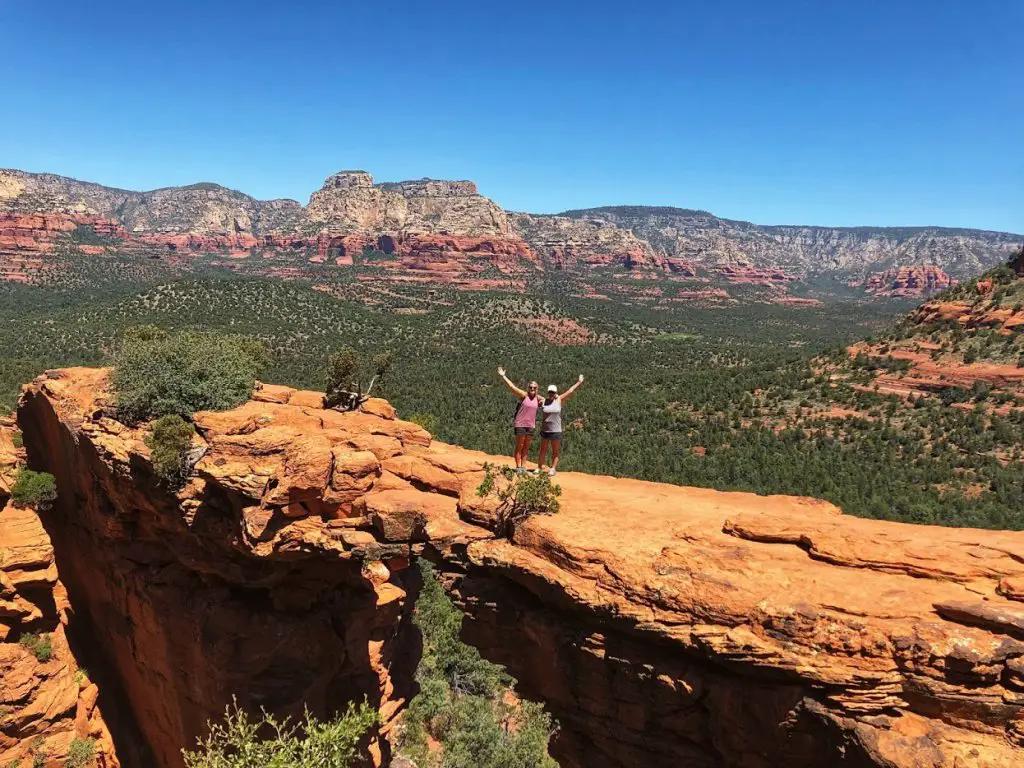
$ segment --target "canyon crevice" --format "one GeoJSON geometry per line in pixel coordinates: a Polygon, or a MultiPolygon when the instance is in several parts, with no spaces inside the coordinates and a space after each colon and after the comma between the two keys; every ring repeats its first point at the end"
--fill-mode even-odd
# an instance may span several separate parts
{"type": "Polygon", "coordinates": [[[1024,534],[881,523],[848,517],[828,503],[803,498],[755,496],[564,472],[561,512],[529,519],[509,541],[492,536],[493,504],[475,494],[487,455],[435,442],[421,427],[399,420],[387,402],[372,400],[358,414],[325,410],[320,394],[263,384],[249,402],[229,412],[196,414],[195,468],[186,486],[173,497],[155,482],[142,429],[113,420],[104,369],[50,371],[25,388],[18,416],[31,466],[55,474],[60,498],[42,516],[101,690],[123,716],[114,731],[122,763],[178,768],[181,754],[236,695],[241,705],[295,715],[305,705],[323,714],[365,695],[383,714],[373,753],[385,765],[401,709],[413,692],[419,639],[409,620],[420,555],[438,563],[444,585],[465,615],[463,637],[519,678],[521,694],[544,701],[562,726],[552,752],[564,766],[863,766],[1003,768],[1020,761],[1024,718],[1024,534]]]}

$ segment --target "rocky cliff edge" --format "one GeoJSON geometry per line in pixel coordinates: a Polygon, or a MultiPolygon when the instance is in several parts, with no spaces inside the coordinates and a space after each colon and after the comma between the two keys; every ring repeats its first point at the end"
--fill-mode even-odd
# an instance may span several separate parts
{"type": "Polygon", "coordinates": [[[383,401],[371,401],[361,414],[324,410],[320,394],[267,385],[232,412],[197,414],[195,475],[175,499],[156,489],[143,435],[110,418],[103,370],[68,369],[49,372],[26,387],[19,416],[31,462],[56,474],[61,497],[47,521],[71,598],[105,652],[105,667],[135,714],[135,736],[152,750],[154,766],[180,765],[178,753],[235,692],[248,704],[290,711],[303,704],[327,710],[361,693],[380,707],[384,724],[375,753],[387,763],[387,738],[408,695],[417,651],[407,629],[412,557],[428,556],[440,564],[445,585],[466,615],[463,634],[488,657],[508,664],[526,694],[544,699],[562,725],[553,752],[565,766],[811,766],[1002,767],[1020,764],[1024,723],[1024,534],[924,527],[849,518],[829,503],[803,498],[766,497],[563,472],[561,512],[528,520],[509,542],[490,534],[491,505],[475,495],[488,456],[434,441],[383,401]]]}

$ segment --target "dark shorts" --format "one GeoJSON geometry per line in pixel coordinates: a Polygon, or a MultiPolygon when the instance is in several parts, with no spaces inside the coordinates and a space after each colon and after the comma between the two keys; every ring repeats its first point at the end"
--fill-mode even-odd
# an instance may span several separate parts
{"type": "Polygon", "coordinates": [[[527,435],[532,436],[535,434],[535,430],[527,427],[514,427],[514,432],[516,436],[523,436],[527,435]]]}
{"type": "Polygon", "coordinates": [[[560,442],[562,439],[563,433],[559,432],[541,431],[540,435],[542,439],[543,439],[555,442],[560,442]]]}

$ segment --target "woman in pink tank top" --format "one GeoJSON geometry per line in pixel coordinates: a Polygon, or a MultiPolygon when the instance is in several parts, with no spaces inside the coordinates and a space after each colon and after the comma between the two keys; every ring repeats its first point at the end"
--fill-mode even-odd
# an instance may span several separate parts
{"type": "Polygon", "coordinates": [[[514,458],[517,470],[521,472],[525,471],[525,465],[528,457],[530,445],[536,428],[536,419],[542,402],[538,395],[538,384],[532,380],[525,391],[516,386],[506,375],[503,367],[498,367],[498,374],[504,382],[520,399],[515,415],[513,424],[515,437],[514,458]]]}

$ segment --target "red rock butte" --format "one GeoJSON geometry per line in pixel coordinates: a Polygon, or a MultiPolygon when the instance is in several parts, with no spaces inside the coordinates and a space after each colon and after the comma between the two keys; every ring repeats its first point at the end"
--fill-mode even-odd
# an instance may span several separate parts
{"type": "Polygon", "coordinates": [[[124,763],[129,750],[159,768],[180,767],[180,752],[231,699],[285,713],[331,711],[365,695],[383,715],[373,754],[381,765],[390,761],[389,737],[415,687],[412,676],[420,649],[408,616],[418,585],[417,556],[434,560],[447,590],[464,614],[463,637],[518,678],[521,694],[544,701],[561,725],[552,753],[562,766],[649,766],[1003,768],[1024,763],[1024,533],[922,527],[845,517],[834,505],[812,499],[724,492],[565,472],[560,513],[528,519],[509,541],[492,535],[493,505],[475,495],[487,455],[436,442],[383,401],[371,401],[357,414],[323,409],[321,394],[265,384],[243,405],[229,412],[196,414],[195,470],[176,497],[158,489],[141,429],[112,420],[104,370],[68,369],[49,372],[25,388],[18,416],[30,463],[57,476],[59,499],[43,516],[74,614],[111,706],[132,717],[108,718],[124,763]]]}
{"type": "Polygon", "coordinates": [[[0,168],[0,281],[44,282],[68,267],[74,257],[118,254],[165,261],[181,269],[203,254],[224,266],[279,277],[312,261],[363,268],[362,258],[370,255],[372,268],[387,266],[390,278],[417,279],[472,290],[493,288],[479,273],[502,277],[555,271],[611,273],[666,282],[713,279],[723,284],[758,285],[782,296],[794,282],[832,273],[881,295],[922,295],[949,286],[952,277],[966,278],[1006,261],[1020,249],[1024,235],[934,227],[846,228],[759,225],[716,217],[704,211],[650,206],[610,206],[551,215],[510,212],[479,192],[474,182],[429,179],[375,183],[369,172],[354,170],[331,174],[304,206],[292,199],[260,200],[210,182],[140,192],[117,189],[54,175],[0,168]]]}

